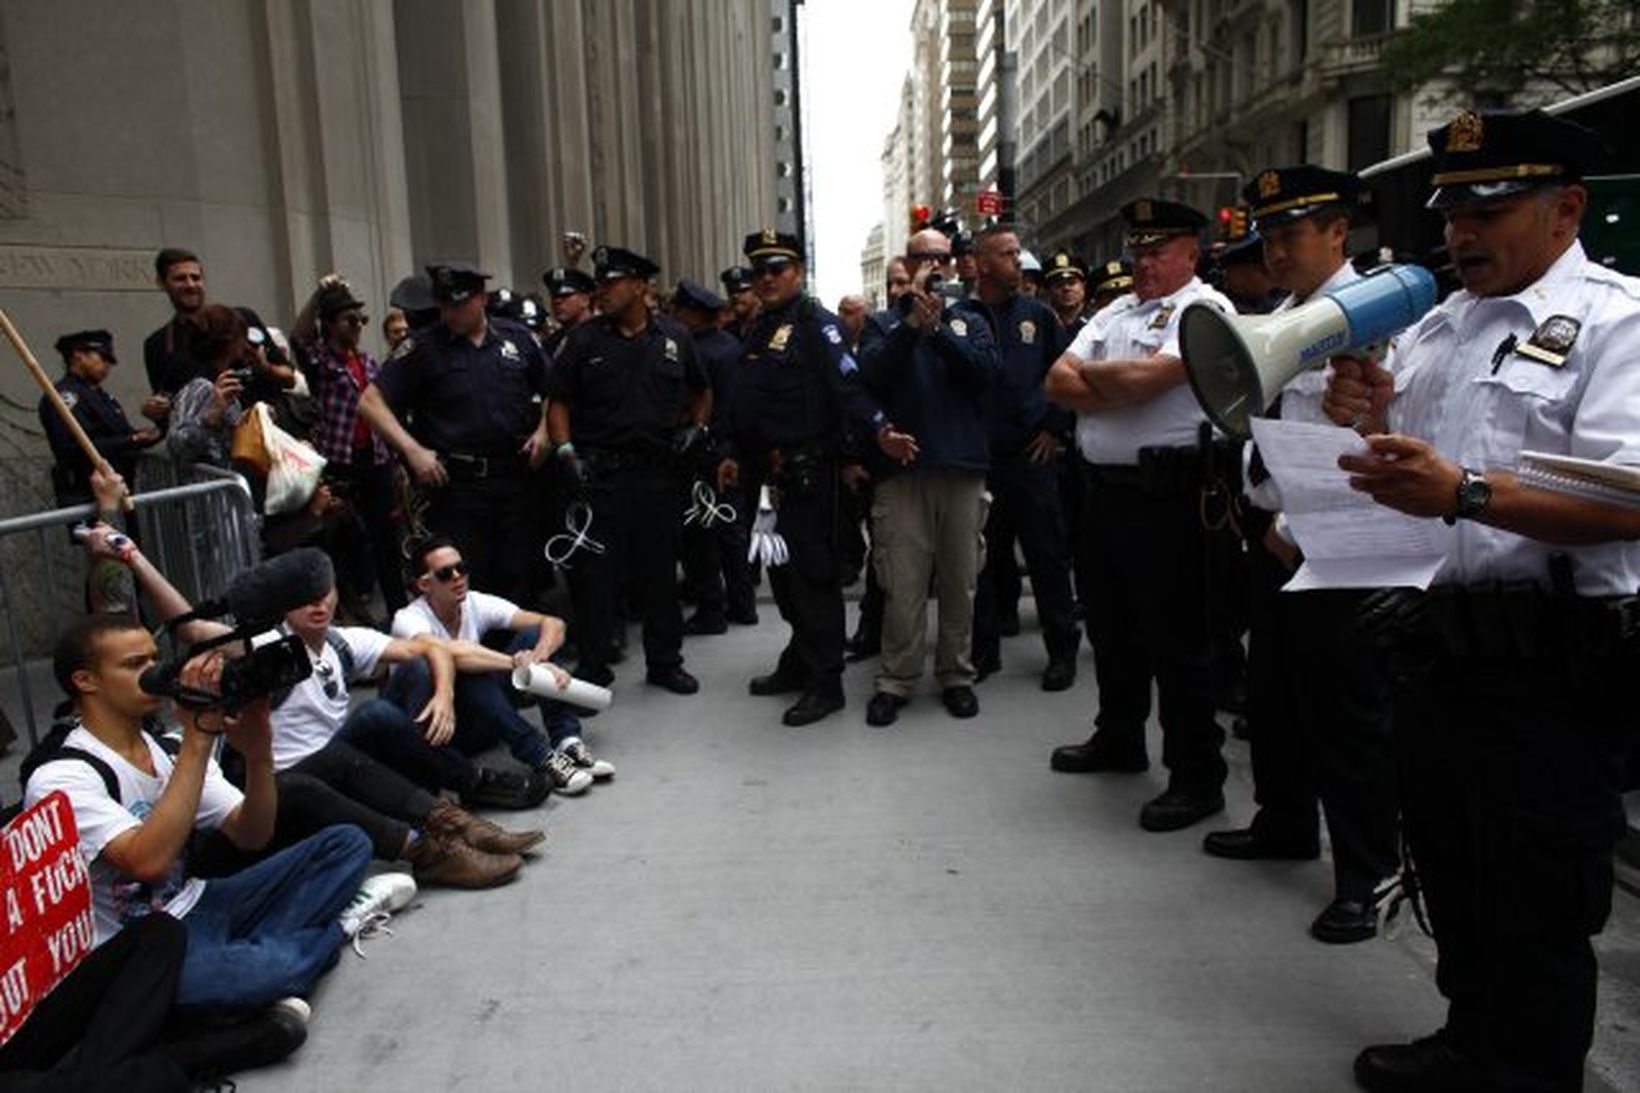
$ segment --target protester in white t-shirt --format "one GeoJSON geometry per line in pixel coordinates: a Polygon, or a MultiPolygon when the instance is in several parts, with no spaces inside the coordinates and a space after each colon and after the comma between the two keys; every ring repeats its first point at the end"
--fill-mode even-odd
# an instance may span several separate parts
{"type": "MultiPolygon", "coordinates": [[[[564,642],[565,624],[556,617],[523,609],[508,599],[470,589],[468,567],[460,551],[449,538],[433,537],[414,544],[410,558],[419,595],[393,616],[392,633],[401,639],[421,635],[505,648],[515,666],[543,664],[562,680],[565,673],[551,663],[564,642]]],[[[526,721],[512,704],[507,671],[461,674],[454,687],[458,727],[452,744],[470,755],[503,741],[517,760],[549,776],[560,793],[578,794],[595,780],[614,776],[614,765],[593,757],[583,739],[580,721],[572,708],[559,701],[543,698],[536,700],[545,736],[526,721]]],[[[412,667],[408,672],[396,672],[390,690],[408,705],[415,705],[425,691],[428,679],[412,667]]]]}
{"type": "MultiPolygon", "coordinates": [[[[348,936],[341,916],[359,891],[371,856],[368,840],[355,826],[333,826],[237,874],[205,881],[188,873],[188,839],[196,828],[216,828],[240,849],[260,849],[273,833],[276,799],[267,702],[255,701],[231,719],[218,710],[180,710],[182,740],[174,757],[148,732],[163,700],[143,691],[139,679],[158,659],[158,647],[140,622],[126,616],[98,615],[76,620],[59,641],[53,661],[56,678],[72,700],[74,722],[63,743],[97,758],[114,777],[119,796],[112,795],[99,769],[82,758],[64,756],[39,764],[27,781],[24,800],[29,806],[58,789],[69,795],[91,879],[96,943],[100,945],[130,921],[161,911],[180,919],[188,929],[188,948],[176,996],[178,1006],[213,1011],[246,1011],[270,1006],[288,994],[307,994],[348,936]],[[219,735],[245,759],[245,791],[227,784],[210,752],[219,735]]],[[[221,654],[211,653],[191,660],[180,677],[186,685],[214,692],[221,673],[221,654]]]]}

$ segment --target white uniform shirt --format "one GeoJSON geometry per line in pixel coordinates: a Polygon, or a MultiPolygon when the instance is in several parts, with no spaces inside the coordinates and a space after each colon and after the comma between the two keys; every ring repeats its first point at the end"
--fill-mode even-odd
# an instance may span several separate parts
{"type": "MultiPolygon", "coordinates": [[[[1235,310],[1229,299],[1197,278],[1193,279],[1170,296],[1141,301],[1132,293],[1122,295],[1094,315],[1077,335],[1067,351],[1082,361],[1137,359],[1156,355],[1179,356],[1178,329],[1184,307],[1198,301],[1216,304],[1229,314],[1235,310]]],[[[1076,438],[1081,457],[1091,463],[1137,465],[1139,448],[1190,446],[1197,444],[1199,424],[1207,420],[1187,382],[1142,405],[1078,415],[1076,438]]]]}
{"type": "MultiPolygon", "coordinates": [[[[1331,373],[1330,364],[1298,373],[1282,390],[1279,417],[1284,420],[1318,424],[1333,424],[1320,407],[1331,373]]],[[[1250,474],[1244,473],[1245,491],[1250,502],[1258,508],[1273,512],[1282,508],[1279,490],[1273,478],[1268,478],[1256,485],[1252,484],[1250,474]]],[[[1361,276],[1347,260],[1304,303],[1311,302],[1328,292],[1359,280],[1361,276]]],[[[1293,294],[1289,294],[1270,313],[1271,317],[1301,306],[1293,294]]],[[[1243,449],[1244,472],[1249,466],[1254,447],[1250,442],[1243,449]]]]}
{"type": "MultiPolygon", "coordinates": [[[[1385,364],[1396,377],[1389,429],[1431,441],[1443,456],[1477,470],[1515,470],[1520,451],[1528,449],[1628,465],[1640,465],[1640,279],[1621,275],[1588,260],[1580,243],[1574,243],[1540,279],[1516,296],[1483,298],[1459,290],[1397,340],[1385,364]],[[1511,334],[1524,346],[1553,315],[1568,318],[1581,325],[1561,367],[1499,349],[1511,334]]],[[[1463,584],[1492,579],[1548,579],[1548,557],[1558,550],[1572,556],[1578,592],[1587,595],[1633,595],[1640,586],[1640,542],[1559,547],[1461,519],[1438,584],[1463,584]]]]}
{"type": "MultiPolygon", "coordinates": [[[[104,943],[126,925],[152,912],[164,912],[180,919],[194,907],[205,889],[206,881],[187,875],[187,852],[180,853],[163,881],[153,885],[127,876],[101,856],[111,841],[145,821],[163,794],[174,767],[173,758],[144,733],[155,775],[146,774],[81,726],[66,734],[65,745],[99,756],[115,774],[121,800],[111,798],[100,773],[85,761],[69,758],[43,764],[33,774],[25,788],[24,803],[30,807],[56,789],[68,794],[78,832],[82,859],[89,865],[96,946],[104,943]]],[[[224,778],[215,760],[209,760],[194,824],[195,829],[217,828],[243,802],[243,794],[224,778]]]]}
{"type": "Polygon", "coordinates": [[[502,597],[470,590],[461,604],[459,624],[455,633],[449,632],[425,596],[420,596],[395,613],[390,629],[393,637],[403,639],[425,634],[441,639],[480,642],[485,634],[492,630],[509,628],[512,620],[521,610],[515,603],[502,597]]]}
{"type": "MultiPolygon", "coordinates": [[[[324,747],[343,725],[349,712],[349,679],[344,677],[340,657],[329,641],[324,641],[319,651],[308,650],[314,668],[308,678],[294,686],[288,697],[271,711],[273,755],[275,770],[284,770],[324,747]]],[[[368,676],[374,671],[381,654],[393,638],[374,629],[357,627],[332,627],[331,633],[338,636],[348,647],[354,662],[353,678],[368,676]]],[[[254,643],[259,644],[279,638],[281,630],[258,636],[254,643]]]]}

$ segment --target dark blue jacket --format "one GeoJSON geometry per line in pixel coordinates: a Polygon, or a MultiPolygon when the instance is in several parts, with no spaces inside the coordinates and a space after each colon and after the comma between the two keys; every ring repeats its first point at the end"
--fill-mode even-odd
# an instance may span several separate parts
{"type": "Polygon", "coordinates": [[[1045,398],[1043,385],[1048,371],[1070,342],[1050,306],[1038,299],[1016,294],[1005,303],[992,306],[973,296],[954,304],[952,311],[988,328],[996,342],[1001,368],[985,395],[990,451],[997,457],[1018,455],[1037,432],[1044,430],[1057,434],[1065,430],[1068,415],[1045,398]]]}
{"type": "Polygon", "coordinates": [[[984,472],[990,468],[984,402],[986,391],[1000,372],[1000,362],[988,325],[948,306],[937,330],[925,335],[893,315],[890,328],[880,337],[870,331],[878,317],[869,322],[861,342],[861,370],[866,386],[878,395],[893,427],[915,436],[921,452],[910,470],[954,470],[984,472]]]}

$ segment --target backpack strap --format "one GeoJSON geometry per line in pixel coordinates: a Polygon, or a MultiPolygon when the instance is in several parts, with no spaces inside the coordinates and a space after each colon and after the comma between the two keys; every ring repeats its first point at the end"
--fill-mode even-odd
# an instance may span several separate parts
{"type": "Polygon", "coordinates": [[[335,651],[340,662],[343,678],[343,682],[350,685],[355,674],[356,662],[350,646],[335,628],[327,628],[325,635],[326,643],[335,651]]]}

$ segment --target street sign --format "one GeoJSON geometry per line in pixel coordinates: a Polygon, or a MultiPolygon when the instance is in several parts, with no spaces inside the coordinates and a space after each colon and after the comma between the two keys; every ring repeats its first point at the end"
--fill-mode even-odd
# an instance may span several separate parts
{"type": "Polygon", "coordinates": [[[1001,215],[1003,207],[1003,200],[1000,192],[993,189],[979,191],[976,196],[976,212],[982,216],[996,216],[1001,215]]]}

